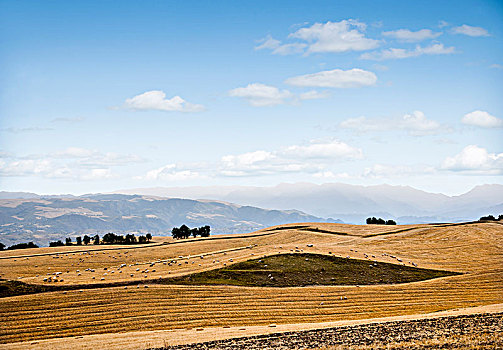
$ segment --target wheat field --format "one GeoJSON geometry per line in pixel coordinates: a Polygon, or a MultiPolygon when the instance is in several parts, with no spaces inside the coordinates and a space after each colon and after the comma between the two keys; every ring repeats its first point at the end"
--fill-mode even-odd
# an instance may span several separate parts
{"type": "Polygon", "coordinates": [[[275,227],[249,234],[220,236],[197,240],[177,241],[157,236],[151,246],[116,246],[62,247],[0,252],[0,274],[2,279],[21,281],[27,283],[67,286],[82,285],[82,289],[13,296],[0,298],[0,347],[13,348],[16,342],[26,345],[45,339],[119,333],[165,330],[192,330],[197,339],[197,329],[237,327],[245,332],[247,327],[342,321],[404,316],[503,303],[503,225],[499,223],[482,223],[387,226],[307,223],[275,227]],[[325,254],[451,271],[463,274],[407,284],[360,286],[316,286],[283,288],[259,287],[166,285],[156,283],[156,279],[205,271],[254,258],[281,253],[297,252],[325,254]],[[138,285],[102,287],[103,283],[142,281],[138,285]],[[58,271],[58,282],[43,281],[58,271]],[[100,288],[88,288],[99,282],[100,288]]]}

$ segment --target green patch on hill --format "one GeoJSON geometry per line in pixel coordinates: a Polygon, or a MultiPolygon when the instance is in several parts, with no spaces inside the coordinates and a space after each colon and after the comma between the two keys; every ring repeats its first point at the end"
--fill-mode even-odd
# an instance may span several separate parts
{"type": "Polygon", "coordinates": [[[41,285],[29,284],[18,281],[2,280],[0,283],[0,297],[4,297],[20,295],[40,293],[45,292],[59,290],[63,289],[59,286],[53,286],[41,285]]]}
{"type": "Polygon", "coordinates": [[[313,254],[280,254],[259,259],[255,259],[230,265],[226,267],[204,272],[162,280],[162,283],[171,284],[255,286],[266,287],[292,287],[314,285],[362,285],[393,284],[413,282],[460,274],[455,272],[418,268],[389,263],[375,262],[368,260],[349,259],[332,256],[313,254]]]}
{"type": "Polygon", "coordinates": [[[328,255],[312,254],[292,254],[275,255],[257,259],[249,260],[213,270],[183,276],[160,279],[151,279],[106,283],[66,285],[59,286],[30,284],[19,281],[0,280],[0,298],[19,295],[32,294],[55,291],[65,291],[140,285],[150,284],[189,285],[230,285],[256,287],[297,287],[315,285],[367,285],[407,283],[460,274],[456,272],[418,268],[389,263],[375,262],[368,260],[348,259],[328,255]]]}

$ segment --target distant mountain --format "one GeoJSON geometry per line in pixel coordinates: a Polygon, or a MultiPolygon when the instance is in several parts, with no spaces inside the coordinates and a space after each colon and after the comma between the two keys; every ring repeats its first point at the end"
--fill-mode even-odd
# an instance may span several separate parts
{"type": "Polygon", "coordinates": [[[0,199],[0,242],[9,245],[19,242],[33,241],[40,245],[47,245],[49,241],[61,239],[68,236],[112,232],[118,233],[147,232],[158,235],[168,235],[172,227],[186,224],[190,227],[210,225],[213,233],[240,233],[249,232],[274,225],[299,222],[341,222],[309,215],[297,210],[270,210],[249,206],[244,206],[218,201],[197,200],[166,198],[138,195],[106,194],[87,195],[78,197],[38,196],[31,198],[15,194],[9,199],[0,199]]]}
{"type": "Polygon", "coordinates": [[[40,196],[34,193],[26,192],[12,192],[0,191],[0,199],[24,199],[39,198],[40,196]]]}
{"type": "Polygon", "coordinates": [[[162,187],[116,191],[115,193],[143,194],[172,197],[197,199],[208,198],[267,208],[288,209],[296,209],[314,215],[322,217],[335,217],[351,223],[363,223],[367,216],[378,216],[395,219],[399,223],[423,223],[437,221],[448,221],[452,222],[473,220],[487,214],[501,214],[501,212],[491,212],[492,208],[496,209],[503,204],[503,185],[498,184],[477,186],[467,193],[457,196],[449,196],[442,194],[425,192],[408,186],[379,185],[375,186],[362,186],[334,183],[318,185],[310,183],[298,183],[294,184],[283,184],[273,187],[244,187],[238,186],[163,188],[162,187]]]}

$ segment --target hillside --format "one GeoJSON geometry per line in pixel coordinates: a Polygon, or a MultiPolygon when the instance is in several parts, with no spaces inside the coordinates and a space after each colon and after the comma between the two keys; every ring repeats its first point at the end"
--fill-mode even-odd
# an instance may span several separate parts
{"type": "Polygon", "coordinates": [[[385,226],[377,225],[350,225],[330,223],[304,223],[278,226],[247,234],[210,237],[206,239],[174,240],[168,237],[154,237],[154,243],[146,246],[80,246],[45,248],[0,252],[0,267],[2,283],[23,283],[39,287],[33,293],[0,298],[0,348],[10,349],[81,348],[96,348],[141,349],[266,333],[327,327],[336,323],[388,321],[404,318],[420,318],[424,315],[449,315],[467,308],[486,309],[493,306],[501,312],[503,225],[499,222],[478,222],[461,224],[385,226]],[[404,271],[428,276],[401,281],[404,271]],[[263,280],[264,286],[247,284],[250,279],[263,280]],[[50,291],[44,292],[40,287],[48,287],[50,291]]]}
{"type": "Polygon", "coordinates": [[[294,210],[270,210],[249,206],[242,206],[223,202],[153,197],[149,196],[112,194],[106,195],[97,194],[78,197],[46,197],[7,199],[0,199],[0,242],[8,245],[18,242],[33,241],[40,245],[47,245],[49,241],[61,239],[67,236],[113,232],[119,233],[134,232],[148,232],[159,235],[168,235],[172,227],[186,224],[191,227],[210,225],[213,233],[243,233],[274,225],[303,221],[317,222],[326,220],[294,210]]]}

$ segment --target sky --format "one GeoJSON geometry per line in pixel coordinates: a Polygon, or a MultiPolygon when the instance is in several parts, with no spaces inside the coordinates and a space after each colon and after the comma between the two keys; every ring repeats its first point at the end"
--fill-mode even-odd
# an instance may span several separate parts
{"type": "Polygon", "coordinates": [[[405,185],[428,191],[456,195],[482,184],[503,183],[503,2],[495,1],[198,1],[0,1],[0,191],[31,191],[42,194],[105,192],[127,188],[227,185],[268,186],[294,182],[405,185]]]}

